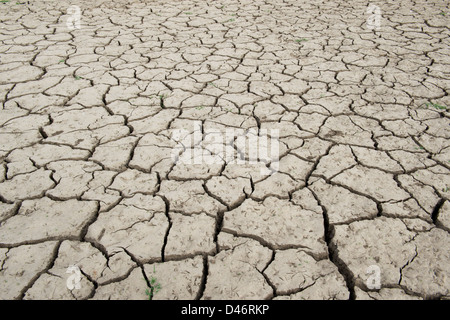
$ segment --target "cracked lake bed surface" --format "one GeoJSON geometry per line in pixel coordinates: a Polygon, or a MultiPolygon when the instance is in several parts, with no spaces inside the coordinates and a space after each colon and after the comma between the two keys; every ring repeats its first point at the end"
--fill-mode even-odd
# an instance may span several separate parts
{"type": "Polygon", "coordinates": [[[0,10],[0,299],[450,299],[450,27],[450,5],[444,1],[377,1],[381,14],[378,28],[367,27],[369,1],[270,0],[198,1],[119,0],[115,1],[2,1],[0,10]],[[252,141],[277,154],[251,154],[252,141]],[[77,11],[68,9],[79,8],[79,25],[69,25],[77,11]]]}

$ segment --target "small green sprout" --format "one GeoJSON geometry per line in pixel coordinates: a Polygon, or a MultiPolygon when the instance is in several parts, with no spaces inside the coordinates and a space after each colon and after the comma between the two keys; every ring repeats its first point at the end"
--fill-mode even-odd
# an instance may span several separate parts
{"type": "MultiPolygon", "coordinates": [[[[145,293],[148,297],[148,300],[152,300],[153,296],[160,291],[162,287],[161,286],[159,282],[157,281],[156,277],[152,276],[150,279],[149,284],[151,286],[146,288],[145,293]]],[[[153,273],[157,272],[156,271],[155,268],[155,264],[153,267],[153,273]]]]}
{"type": "Polygon", "coordinates": [[[445,106],[441,105],[431,102],[427,103],[425,103],[426,106],[430,106],[440,110],[445,110],[448,108],[445,106]]]}
{"type": "Polygon", "coordinates": [[[151,297],[151,291],[148,289],[146,289],[145,293],[148,297],[148,300],[151,300],[152,295],[151,297]]]}
{"type": "Polygon", "coordinates": [[[162,286],[158,283],[156,278],[152,276],[150,280],[150,285],[151,287],[146,289],[145,293],[148,297],[149,300],[152,300],[153,296],[161,290],[162,286]]]}

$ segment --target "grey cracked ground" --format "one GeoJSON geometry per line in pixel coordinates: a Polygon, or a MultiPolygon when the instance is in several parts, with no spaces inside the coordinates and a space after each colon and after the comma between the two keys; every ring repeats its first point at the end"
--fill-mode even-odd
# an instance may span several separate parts
{"type": "MultiPolygon", "coordinates": [[[[117,0],[113,1],[1,1],[0,6],[0,210],[0,299],[263,299],[450,299],[450,134],[449,127],[450,88],[449,5],[447,1],[379,1],[381,16],[379,29],[367,28],[369,1],[270,0],[164,1],[117,0]],[[173,130],[184,129],[192,136],[199,121],[200,139],[179,149],[180,156],[203,144],[208,129],[239,129],[260,132],[279,131],[279,168],[270,175],[262,176],[260,169],[272,163],[237,164],[227,158],[216,158],[210,165],[186,165],[171,159],[176,143],[170,138],[173,130]],[[80,29],[67,27],[70,5],[80,6],[80,29]],[[80,268],[79,288],[68,289],[69,266],[80,268]],[[367,270],[379,269],[379,288],[370,285],[374,275],[367,270]]],[[[223,146],[243,155],[237,139],[222,141],[223,146]]]]}

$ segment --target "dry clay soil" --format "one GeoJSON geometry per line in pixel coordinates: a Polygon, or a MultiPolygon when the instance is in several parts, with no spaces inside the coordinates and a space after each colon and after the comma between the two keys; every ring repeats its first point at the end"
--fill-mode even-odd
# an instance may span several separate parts
{"type": "Polygon", "coordinates": [[[145,1],[129,0],[99,1],[47,1],[1,1],[0,15],[0,299],[264,299],[448,299],[450,295],[450,133],[449,129],[450,85],[449,1],[416,0],[375,1],[381,13],[380,26],[374,29],[368,1],[323,0],[145,1]],[[236,135],[217,142],[230,152],[224,158],[207,149],[208,129],[223,133],[226,129],[278,140],[279,161],[251,157],[236,135]],[[202,163],[175,161],[174,151],[188,159],[194,149],[203,151],[202,163]],[[171,138],[177,128],[186,131],[182,146],[171,138]],[[80,7],[80,24],[69,25],[77,13],[73,5],[80,7]],[[80,268],[80,279],[71,267],[80,268]],[[70,291],[67,285],[79,283],[70,291]]]}

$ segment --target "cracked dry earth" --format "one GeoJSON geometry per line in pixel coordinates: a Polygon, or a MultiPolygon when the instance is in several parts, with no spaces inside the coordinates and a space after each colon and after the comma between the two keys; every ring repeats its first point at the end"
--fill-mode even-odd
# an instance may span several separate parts
{"type": "MultiPolygon", "coordinates": [[[[450,169],[449,92],[450,83],[449,4],[445,1],[376,1],[382,15],[378,31],[366,27],[368,1],[269,0],[201,1],[112,1],[12,1],[0,4],[0,116],[0,299],[148,299],[149,288],[153,299],[437,299],[450,297],[450,169]],[[171,158],[177,144],[170,136],[175,129],[185,129],[188,137],[200,133],[200,137],[178,151],[187,154],[195,147],[204,147],[208,129],[223,130],[231,128],[269,134],[273,129],[279,132],[279,167],[274,171],[273,160],[239,164],[227,158],[216,158],[211,164],[184,164],[171,158]],[[81,29],[71,29],[66,26],[69,5],[81,7],[81,29]],[[67,289],[68,267],[75,265],[81,270],[80,288],[67,289]],[[372,265],[379,268],[381,289],[370,287],[372,265]],[[261,175],[261,167],[272,169],[272,174],[261,175]]],[[[222,146],[249,160],[237,138],[222,140],[222,146]]]]}

